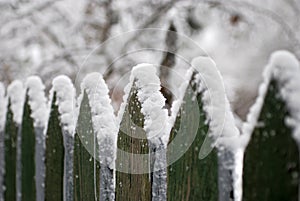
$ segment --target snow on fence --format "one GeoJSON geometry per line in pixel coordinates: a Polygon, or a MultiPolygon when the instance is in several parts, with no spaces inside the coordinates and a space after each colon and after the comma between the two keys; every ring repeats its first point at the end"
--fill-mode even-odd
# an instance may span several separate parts
{"type": "Polygon", "coordinates": [[[246,121],[238,125],[227,100],[220,76],[213,61],[205,57],[195,59],[180,88],[182,94],[173,103],[170,116],[164,106],[165,100],[160,91],[160,81],[156,74],[156,68],[149,64],[141,64],[133,68],[129,83],[126,87],[123,102],[117,116],[114,113],[106,85],[100,73],[88,74],[81,84],[81,93],[76,99],[76,91],[70,79],[64,75],[54,78],[48,101],[44,93],[44,87],[40,78],[35,76],[28,78],[24,87],[21,81],[14,81],[6,90],[0,83],[0,168],[0,201],[22,200],[53,201],[63,200],[70,201],[101,201],[112,200],[121,201],[128,200],[132,201],[197,200],[209,201],[250,200],[298,200],[299,188],[300,99],[300,75],[299,62],[290,52],[280,51],[273,54],[263,76],[264,80],[259,89],[257,100],[250,110],[246,121]]]}

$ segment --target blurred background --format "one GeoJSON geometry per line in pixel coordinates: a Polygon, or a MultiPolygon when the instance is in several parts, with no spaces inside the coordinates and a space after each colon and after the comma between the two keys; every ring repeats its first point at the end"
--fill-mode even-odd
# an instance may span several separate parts
{"type": "MultiPolygon", "coordinates": [[[[63,74],[68,75],[74,82],[86,73],[97,71],[102,73],[110,88],[119,91],[113,87],[132,66],[142,62],[147,62],[175,69],[182,73],[189,65],[182,60],[190,61],[195,56],[206,54],[199,48],[195,48],[195,43],[214,59],[224,78],[229,99],[236,114],[243,120],[256,95],[258,86],[262,78],[262,72],[272,52],[279,49],[286,49],[292,52],[299,58],[300,54],[299,32],[300,2],[296,0],[239,0],[235,1],[225,0],[89,0],[0,0],[0,81],[7,85],[16,79],[24,80],[31,75],[40,75],[48,90],[51,86],[51,81],[55,76],[63,74]],[[129,31],[136,30],[143,30],[148,28],[157,28],[163,31],[142,31],[124,34],[129,31]],[[144,48],[156,49],[156,51],[140,50],[144,48]],[[178,34],[171,34],[165,30],[169,30],[178,34]]],[[[172,78],[167,71],[162,68],[160,72],[161,81],[167,86],[172,78]]],[[[122,95],[121,89],[119,93],[114,93],[113,100],[118,101],[122,95]]],[[[167,89],[163,94],[168,97],[167,89]]]]}

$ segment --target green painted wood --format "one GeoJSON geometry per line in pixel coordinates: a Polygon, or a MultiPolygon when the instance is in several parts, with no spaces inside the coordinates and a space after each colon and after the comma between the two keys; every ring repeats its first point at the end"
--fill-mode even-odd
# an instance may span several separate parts
{"type": "Polygon", "coordinates": [[[64,156],[64,148],[62,128],[60,124],[59,114],[58,107],[55,103],[56,103],[56,93],[54,93],[52,102],[51,107],[50,117],[48,122],[48,126],[46,134],[45,168],[45,201],[63,201],[63,190],[64,156]]]}
{"type": "MultiPolygon", "coordinates": [[[[138,169],[142,169],[149,168],[149,160],[137,162],[138,160],[134,154],[149,154],[149,149],[147,137],[145,132],[142,128],[144,127],[144,116],[141,111],[141,103],[138,101],[136,88],[133,86],[130,93],[124,113],[122,119],[118,136],[117,148],[125,152],[118,152],[117,155],[116,166],[123,166],[127,165],[126,169],[138,172],[138,169]],[[128,163],[122,165],[121,162],[125,157],[126,161],[128,158],[128,163]],[[129,158],[123,154],[125,153],[130,156],[129,158]]],[[[116,201],[151,201],[151,193],[150,174],[147,173],[143,174],[132,174],[124,172],[116,171],[116,201]]]]}
{"type": "Polygon", "coordinates": [[[182,138],[183,143],[189,138],[193,138],[192,134],[188,131],[194,126],[198,124],[198,131],[191,145],[190,146],[180,159],[168,167],[168,180],[167,199],[170,201],[178,200],[183,201],[218,201],[218,162],[217,151],[213,150],[207,157],[201,160],[199,158],[199,151],[208,132],[208,127],[205,123],[205,114],[202,107],[201,94],[198,94],[196,99],[192,87],[188,87],[185,95],[184,100],[174,126],[171,132],[169,143],[167,156],[174,154],[175,149],[182,149],[182,146],[186,146],[184,143],[179,146],[174,147],[170,147],[170,143],[176,138],[182,138]],[[195,111],[194,105],[199,108],[200,116],[198,119],[191,115],[195,111]]]}
{"type": "Polygon", "coordinates": [[[288,114],[287,108],[278,93],[278,87],[274,81],[270,84],[265,101],[259,118],[260,126],[255,128],[255,129],[245,153],[244,162],[243,191],[243,201],[250,201],[256,200],[263,201],[294,201],[298,200],[299,160],[299,155],[296,143],[292,137],[291,129],[285,125],[285,119],[288,114]]]}
{"type": "Polygon", "coordinates": [[[94,131],[92,120],[91,108],[89,102],[88,97],[85,92],[81,103],[76,132],[75,136],[74,149],[74,168],[73,172],[74,186],[74,201],[95,201],[99,200],[100,182],[100,172],[99,155],[98,153],[99,149],[96,137],[94,131]],[[94,146],[96,146],[96,153],[94,153],[94,146]],[[97,154],[97,157],[94,157],[94,154],[97,154]]]}
{"type": "Polygon", "coordinates": [[[34,201],[36,200],[36,196],[35,173],[35,136],[34,121],[31,117],[31,111],[29,103],[28,96],[26,96],[26,99],[24,107],[23,114],[21,130],[21,186],[21,197],[22,201],[34,201]]]}
{"type": "Polygon", "coordinates": [[[16,148],[17,143],[18,125],[13,120],[13,115],[10,105],[11,107],[10,101],[9,101],[7,114],[6,119],[4,138],[4,150],[5,166],[4,183],[5,189],[4,193],[4,197],[5,201],[15,201],[16,199],[16,166],[17,150],[17,146],[16,148]]]}

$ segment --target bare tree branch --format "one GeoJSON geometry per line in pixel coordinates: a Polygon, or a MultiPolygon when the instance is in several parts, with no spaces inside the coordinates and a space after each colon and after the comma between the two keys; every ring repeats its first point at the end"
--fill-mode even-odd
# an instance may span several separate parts
{"type": "Polygon", "coordinates": [[[24,11],[25,10],[17,10],[14,17],[8,19],[4,19],[0,22],[1,26],[5,26],[4,25],[13,21],[19,20],[28,17],[32,16],[35,12],[40,12],[46,9],[51,7],[52,5],[61,0],[49,0],[51,1],[46,1],[33,6],[29,8],[24,11]]]}

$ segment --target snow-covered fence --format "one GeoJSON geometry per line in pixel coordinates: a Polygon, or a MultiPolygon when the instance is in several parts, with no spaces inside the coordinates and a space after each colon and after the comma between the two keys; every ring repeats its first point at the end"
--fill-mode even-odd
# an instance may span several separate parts
{"type": "Polygon", "coordinates": [[[48,101],[44,93],[44,87],[41,80],[35,76],[28,78],[24,87],[20,81],[14,81],[6,91],[0,84],[0,135],[0,162],[0,201],[23,200],[51,201],[64,200],[86,200],[90,201],[117,200],[145,201],[184,200],[226,201],[233,200],[297,200],[299,188],[299,154],[298,147],[300,140],[300,75],[299,62],[292,54],[282,51],[273,54],[264,74],[264,80],[259,89],[257,100],[250,111],[246,122],[240,122],[236,120],[226,96],[219,73],[213,61],[206,57],[197,58],[192,63],[192,67],[188,70],[180,88],[180,96],[174,101],[169,115],[165,106],[165,100],[160,91],[160,82],[154,66],[149,64],[140,64],[132,69],[129,85],[125,86],[123,102],[116,117],[108,93],[108,88],[100,73],[88,74],[81,84],[81,93],[76,99],[76,91],[70,79],[64,75],[54,78],[48,101]]]}

